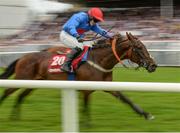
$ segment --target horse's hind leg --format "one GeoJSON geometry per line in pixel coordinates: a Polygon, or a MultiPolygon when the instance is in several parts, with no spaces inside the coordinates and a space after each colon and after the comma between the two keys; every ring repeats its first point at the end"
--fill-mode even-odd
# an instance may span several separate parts
{"type": "Polygon", "coordinates": [[[0,99],[0,106],[4,100],[10,95],[19,89],[20,88],[9,88],[7,89],[6,89],[0,99]]]}
{"type": "Polygon", "coordinates": [[[149,113],[146,112],[141,108],[137,105],[135,104],[128,98],[120,92],[116,91],[104,91],[110,93],[117,98],[127,104],[137,113],[142,116],[144,116],[144,118],[149,120],[154,119],[154,116],[153,116],[149,113]]]}
{"type": "Polygon", "coordinates": [[[25,90],[21,93],[19,94],[14,106],[13,107],[11,118],[14,119],[19,119],[20,117],[20,106],[23,102],[25,97],[31,93],[34,89],[27,89],[25,90]]]}

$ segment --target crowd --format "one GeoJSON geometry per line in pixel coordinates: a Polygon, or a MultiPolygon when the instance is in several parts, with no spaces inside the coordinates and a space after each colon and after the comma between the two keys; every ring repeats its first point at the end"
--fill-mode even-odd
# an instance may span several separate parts
{"type": "MultiPolygon", "coordinates": [[[[134,35],[138,36],[142,40],[180,40],[180,11],[178,7],[174,8],[176,9],[173,18],[164,18],[160,17],[160,10],[158,7],[154,8],[136,8],[120,10],[121,9],[116,9],[110,10],[112,9],[105,10],[105,22],[100,25],[107,30],[112,28],[113,27],[112,31],[115,32],[119,32],[123,34],[127,31],[131,31],[134,35]]],[[[64,24],[69,17],[73,14],[72,12],[68,12],[68,13],[59,14],[56,18],[51,21],[39,22],[38,21],[31,23],[33,24],[27,25],[24,29],[24,31],[19,34],[3,39],[0,40],[1,44],[6,43],[10,44],[11,43],[59,43],[59,33],[63,24],[64,24]]],[[[93,36],[90,32],[88,36],[93,36]]]]}

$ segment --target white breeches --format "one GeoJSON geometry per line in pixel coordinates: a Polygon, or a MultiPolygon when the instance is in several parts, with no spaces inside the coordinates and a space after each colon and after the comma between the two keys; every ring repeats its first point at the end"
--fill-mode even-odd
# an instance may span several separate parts
{"type": "Polygon", "coordinates": [[[94,41],[86,41],[82,43],[79,43],[76,38],[72,36],[66,32],[65,31],[61,31],[60,36],[60,41],[66,46],[70,48],[78,47],[82,49],[83,49],[83,46],[90,46],[91,47],[94,43],[94,41]]]}

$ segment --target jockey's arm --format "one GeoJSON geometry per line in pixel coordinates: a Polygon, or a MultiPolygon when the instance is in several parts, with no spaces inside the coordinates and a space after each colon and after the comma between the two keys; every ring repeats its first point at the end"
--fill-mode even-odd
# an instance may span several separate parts
{"type": "Polygon", "coordinates": [[[91,30],[107,38],[112,38],[111,34],[105,30],[101,28],[97,23],[96,25],[92,26],[91,30]]]}
{"type": "Polygon", "coordinates": [[[71,35],[75,37],[78,37],[79,35],[76,29],[77,26],[78,28],[79,24],[80,26],[81,18],[75,15],[71,17],[69,21],[68,19],[68,22],[64,25],[63,30],[70,34],[71,35]]]}

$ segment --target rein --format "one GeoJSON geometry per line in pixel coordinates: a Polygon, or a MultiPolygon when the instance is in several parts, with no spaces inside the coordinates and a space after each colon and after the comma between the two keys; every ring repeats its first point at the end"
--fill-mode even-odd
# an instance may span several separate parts
{"type": "MultiPolygon", "coordinates": [[[[93,41],[98,39],[102,37],[102,36],[101,34],[98,38],[98,32],[95,36],[90,39],[83,39],[83,41],[93,41]]],[[[109,32],[115,27],[115,25],[111,27],[106,31],[109,32]]]]}
{"type": "MultiPolygon", "coordinates": [[[[116,41],[117,43],[117,38],[115,37],[112,41],[111,46],[112,44],[112,50],[114,55],[121,65],[122,64],[124,67],[129,68],[122,62],[121,58],[122,58],[126,55],[129,57],[131,53],[130,52],[130,48],[128,51],[121,55],[121,57],[119,57],[116,51],[116,43],[117,45],[116,41]]],[[[121,43],[129,40],[127,39],[120,42],[121,43]]]]}
{"type": "Polygon", "coordinates": [[[120,64],[124,64],[123,63],[118,55],[116,51],[116,45],[117,39],[115,37],[112,41],[112,45],[111,43],[112,47],[112,50],[116,58],[120,63],[120,64]]]}

